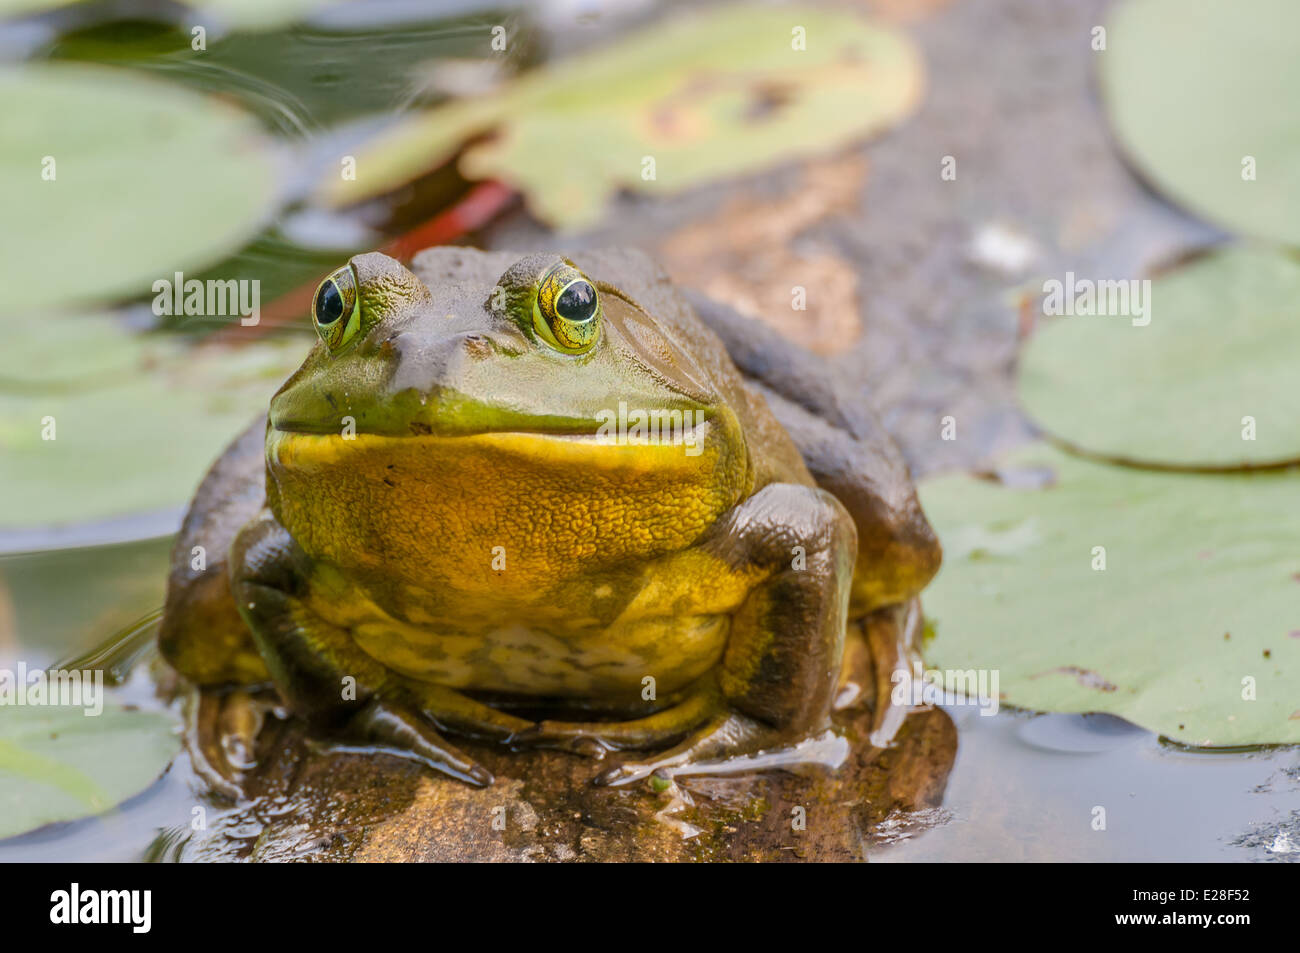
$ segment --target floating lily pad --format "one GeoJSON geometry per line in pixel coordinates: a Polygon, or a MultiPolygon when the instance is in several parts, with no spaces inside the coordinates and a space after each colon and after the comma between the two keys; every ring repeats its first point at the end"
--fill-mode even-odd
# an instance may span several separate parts
{"type": "Polygon", "coordinates": [[[88,716],[80,707],[6,706],[0,722],[0,838],[11,837],[45,825],[104,812],[149,786],[159,776],[179,747],[173,719],[164,713],[133,711],[106,705],[99,716],[88,716]]]}
{"type": "Polygon", "coordinates": [[[1126,316],[1077,316],[1054,319],[1031,337],[1020,360],[1019,393],[1027,413],[1052,436],[1093,454],[1128,462],[1178,468],[1223,469],[1266,466],[1300,460],[1300,265],[1295,258],[1273,250],[1241,248],[1208,255],[1153,280],[1150,292],[1150,324],[1136,327],[1126,316]]]}
{"type": "Polygon", "coordinates": [[[1145,176],[1168,197],[1219,225],[1252,236],[1300,245],[1300,138],[1296,137],[1293,104],[1300,99],[1300,4],[1287,0],[1131,0],[1114,4],[1107,30],[1107,49],[1097,54],[1101,85],[1113,128],[1122,148],[1145,176]],[[1243,177],[1243,162],[1253,158],[1253,180],[1243,177]]]}
{"type": "MultiPolygon", "coordinates": [[[[284,26],[300,19],[319,8],[338,5],[343,0],[179,0],[200,14],[212,13],[224,24],[236,26],[243,30],[268,29],[284,26]]],[[[76,0],[0,0],[0,16],[12,17],[42,12],[72,5],[76,0]]],[[[148,9],[131,11],[137,16],[148,16],[148,9]]],[[[206,24],[206,17],[191,17],[197,24],[206,24]]]]}
{"type": "Polygon", "coordinates": [[[18,17],[68,6],[72,4],[75,0],[0,0],[0,17],[18,17]]]}
{"type": "Polygon", "coordinates": [[[387,192],[450,159],[469,140],[492,132],[491,138],[468,147],[460,161],[460,171],[471,179],[498,178],[525,192],[530,211],[552,225],[569,228],[589,225],[599,218],[609,197],[620,187],[661,195],[725,177],[751,173],[787,160],[824,153],[892,125],[908,115],[919,99],[922,75],[921,57],[906,36],[848,13],[802,7],[731,6],[679,17],[512,83],[497,94],[460,102],[409,118],[358,154],[356,181],[344,181],[335,172],[320,185],[326,200],[344,205],[387,192]]]}
{"type": "Polygon", "coordinates": [[[941,670],[997,669],[1003,703],[1041,711],[1112,713],[1176,741],[1205,747],[1300,742],[1300,548],[1300,470],[1228,475],[1156,472],[1096,463],[1039,443],[1017,451],[1001,464],[1007,470],[1051,468],[1056,482],[1040,489],[1017,489],[964,473],[936,478],[921,485],[921,500],[945,545],[945,565],[924,596],[926,614],[935,620],[937,635],[927,650],[927,663],[941,670]],[[1095,547],[1104,547],[1105,570],[1094,569],[1095,547]],[[1242,698],[1253,685],[1254,701],[1242,698]]]}
{"type": "MultiPolygon", "coordinates": [[[[233,350],[193,346],[157,335],[132,335],[118,329],[118,340],[103,349],[112,356],[110,370],[85,379],[86,386],[15,386],[6,376],[8,361],[0,361],[0,486],[0,530],[66,525],[130,515],[184,505],[215,455],[254,417],[265,410],[272,394],[301,360],[306,346],[302,340],[268,341],[233,350]],[[53,418],[54,439],[49,441],[47,418],[53,418]]],[[[75,350],[86,322],[51,320],[48,324],[69,328],[62,346],[75,350]]],[[[11,329],[19,353],[26,353],[24,324],[11,329]]],[[[92,342],[99,342],[107,324],[93,325],[92,342]]]]}
{"type": "Polygon", "coordinates": [[[271,29],[283,27],[300,20],[319,9],[338,5],[344,0],[182,0],[201,13],[211,13],[225,22],[244,30],[271,29]]]}
{"type": "Polygon", "coordinates": [[[174,343],[163,337],[139,337],[126,333],[107,315],[77,315],[54,319],[28,321],[8,337],[4,349],[0,351],[0,392],[61,392],[91,388],[113,382],[175,351],[174,343]]]}
{"type": "Polygon", "coordinates": [[[154,281],[215,263],[251,238],[274,210],[275,170],[269,143],[254,120],[226,103],[123,70],[79,65],[29,65],[0,71],[0,204],[9,227],[0,230],[0,257],[15,280],[8,282],[0,306],[0,316],[15,317],[81,303],[149,295],[154,281]]]}

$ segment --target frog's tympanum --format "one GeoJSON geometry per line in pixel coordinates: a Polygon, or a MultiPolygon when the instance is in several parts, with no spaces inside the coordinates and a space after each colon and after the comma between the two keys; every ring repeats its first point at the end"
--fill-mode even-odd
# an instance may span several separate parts
{"type": "Polygon", "coordinates": [[[454,736],[588,752],[629,751],[595,778],[605,784],[718,769],[742,756],[785,750],[828,731],[848,620],[913,599],[938,568],[939,550],[898,452],[869,413],[848,407],[789,346],[757,351],[745,318],[675,289],[647,258],[635,253],[508,255],[436,248],[416,258],[417,275],[384,254],[361,254],[324,280],[311,314],[319,341],[270,403],[269,413],[226,451],[199,487],[178,542],[160,642],[170,664],[200,687],[273,682],[286,706],[328,737],[396,751],[470,784],[487,785],[492,775],[454,746],[454,736]],[[204,569],[191,556],[198,545],[208,554],[204,569]]]}

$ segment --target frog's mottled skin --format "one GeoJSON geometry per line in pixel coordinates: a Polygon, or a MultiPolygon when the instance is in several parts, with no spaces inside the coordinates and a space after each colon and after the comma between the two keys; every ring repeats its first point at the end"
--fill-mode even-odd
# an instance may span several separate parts
{"type": "Polygon", "coordinates": [[[441,771],[479,785],[492,779],[442,737],[458,733],[512,744],[658,751],[645,760],[620,762],[597,778],[605,783],[706,768],[729,758],[796,743],[827,729],[848,618],[913,598],[936,571],[940,553],[896,450],[867,412],[841,403],[810,358],[710,301],[689,302],[644,256],[626,252],[575,255],[570,261],[599,291],[601,329],[590,352],[564,354],[533,329],[537,278],[559,259],[434,248],[416,257],[414,274],[381,254],[360,255],[350,262],[359,293],[362,333],[336,353],[320,342],[271,401],[269,416],[234,443],[200,486],[178,542],[161,637],[163,653],[180,672],[202,686],[272,680],[288,705],[327,732],[400,749],[441,771]],[[700,411],[698,454],[678,445],[614,445],[596,438],[602,411],[617,412],[621,402],[631,409],[700,411]],[[199,544],[210,554],[206,571],[192,570],[190,553],[199,544]],[[764,382],[742,377],[727,349],[764,382]],[[589,721],[531,720],[548,712],[589,721]]]}

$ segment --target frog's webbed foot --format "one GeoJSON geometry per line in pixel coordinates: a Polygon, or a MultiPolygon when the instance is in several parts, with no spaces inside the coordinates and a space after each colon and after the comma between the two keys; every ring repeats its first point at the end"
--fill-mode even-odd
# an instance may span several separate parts
{"type": "Polygon", "coordinates": [[[256,742],[267,713],[274,705],[242,689],[226,691],[202,687],[195,689],[188,701],[184,740],[194,772],[215,791],[236,801],[243,796],[242,784],[244,773],[256,766],[256,742]]]}
{"type": "Polygon", "coordinates": [[[619,786],[636,782],[653,775],[664,778],[693,775],[724,775],[816,764],[835,768],[848,754],[848,742],[829,730],[804,739],[792,740],[790,735],[743,714],[731,713],[716,716],[707,724],[675,747],[645,759],[620,761],[606,769],[593,780],[594,785],[619,786]]]}
{"type": "Polygon", "coordinates": [[[677,704],[648,716],[626,721],[586,722],[543,721],[516,736],[512,743],[524,747],[553,748],[600,759],[610,750],[660,748],[678,742],[726,706],[716,688],[710,687],[693,693],[677,704]]]}
{"type": "Polygon", "coordinates": [[[444,740],[425,716],[410,707],[395,702],[372,698],[347,723],[345,734],[358,742],[386,749],[391,753],[417,761],[434,771],[477,787],[490,786],[495,778],[489,771],[444,740]]]}

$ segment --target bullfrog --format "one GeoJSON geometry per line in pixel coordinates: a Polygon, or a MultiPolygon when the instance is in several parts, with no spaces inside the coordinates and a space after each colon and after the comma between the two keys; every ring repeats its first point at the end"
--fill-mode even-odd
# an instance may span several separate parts
{"type": "MultiPolygon", "coordinates": [[[[512,747],[553,747],[605,757],[594,782],[613,785],[721,769],[737,760],[790,749],[828,731],[849,621],[911,603],[937,569],[941,554],[898,450],[870,411],[839,393],[815,357],[723,305],[675,286],[646,255],[633,251],[521,255],[436,247],[405,265],[378,252],[355,256],[321,282],[311,308],[317,343],[257,420],[217,460],[198,488],[178,536],[159,639],[162,655],[191,683],[217,693],[268,682],[314,734],[401,754],[470,785],[489,785],[493,776],[454,745],[457,735],[512,747]]],[[[237,773],[248,739],[220,769],[237,773]]]]}

